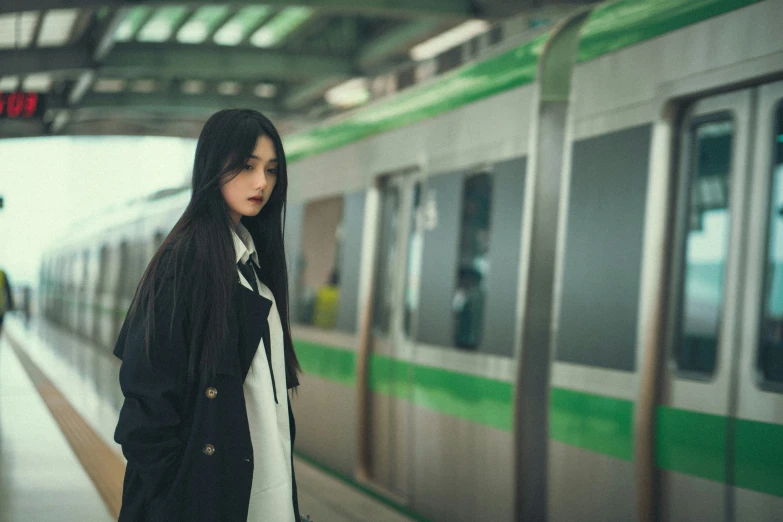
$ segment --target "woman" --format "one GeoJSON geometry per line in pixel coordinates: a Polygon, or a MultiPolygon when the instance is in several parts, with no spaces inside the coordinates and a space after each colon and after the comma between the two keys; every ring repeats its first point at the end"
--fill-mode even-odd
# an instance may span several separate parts
{"type": "Polygon", "coordinates": [[[269,521],[300,521],[291,451],[296,431],[287,390],[297,386],[299,366],[292,344],[288,315],[288,292],[283,237],[287,184],[286,161],[280,137],[269,119],[253,110],[223,110],[209,117],[199,137],[194,161],[191,199],[183,214],[148,265],[119,336],[114,352],[122,361],[119,380],[125,398],[114,435],[127,460],[120,521],[269,521]]]}

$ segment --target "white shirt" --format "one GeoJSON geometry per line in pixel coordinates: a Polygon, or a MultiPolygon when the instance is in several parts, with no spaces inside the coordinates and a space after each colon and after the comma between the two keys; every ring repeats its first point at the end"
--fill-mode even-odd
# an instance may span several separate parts
{"type": "MultiPolygon", "coordinates": [[[[280,316],[272,292],[256,277],[259,294],[274,303],[267,318],[270,332],[272,370],[275,376],[274,385],[271,378],[264,345],[261,339],[243,386],[254,457],[254,467],[247,522],[294,521],[290,438],[283,334],[280,316]],[[276,386],[278,404],[274,399],[273,386],[276,386]]],[[[251,259],[258,264],[258,258],[251,235],[240,222],[236,231],[232,230],[237,262],[246,262],[251,259]]],[[[237,267],[241,284],[247,288],[252,288],[237,267]]]]}

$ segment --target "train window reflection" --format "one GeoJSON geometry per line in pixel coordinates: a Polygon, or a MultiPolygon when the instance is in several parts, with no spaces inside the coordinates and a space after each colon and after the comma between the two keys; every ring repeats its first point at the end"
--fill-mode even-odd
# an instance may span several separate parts
{"type": "Polygon", "coordinates": [[[336,328],[340,296],[340,259],[342,238],[343,197],[335,197],[311,202],[305,207],[303,224],[301,257],[298,264],[299,273],[297,290],[298,294],[296,316],[297,322],[327,329],[336,328]]]}
{"type": "Polygon", "coordinates": [[[759,353],[759,366],[763,379],[768,383],[783,384],[783,103],[777,109],[773,139],[774,158],[770,196],[768,242],[764,283],[763,306],[759,353]]]}
{"type": "Polygon", "coordinates": [[[457,347],[468,349],[476,349],[481,344],[485,302],[485,281],[489,266],[489,245],[492,190],[492,180],[489,174],[482,173],[466,178],[463,188],[462,212],[455,291],[452,302],[452,308],[454,320],[453,339],[457,347]]]}
{"type": "Polygon", "coordinates": [[[422,190],[421,183],[416,183],[413,193],[413,199],[411,211],[410,227],[408,237],[408,245],[406,269],[403,326],[405,334],[409,337],[413,337],[413,320],[418,304],[418,288],[419,284],[423,243],[422,230],[423,228],[419,222],[423,217],[420,211],[421,205],[421,194],[422,190]]]}
{"type": "Polygon", "coordinates": [[[684,269],[681,290],[681,299],[677,324],[679,330],[675,350],[676,363],[680,371],[710,375],[715,371],[721,319],[730,224],[729,201],[729,186],[732,150],[733,125],[729,118],[697,124],[692,128],[692,153],[689,177],[688,227],[686,236],[684,269]]]}

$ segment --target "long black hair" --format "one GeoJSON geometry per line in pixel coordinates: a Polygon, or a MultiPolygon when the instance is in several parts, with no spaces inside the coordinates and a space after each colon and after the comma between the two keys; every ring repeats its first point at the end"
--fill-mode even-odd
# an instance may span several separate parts
{"type": "Polygon", "coordinates": [[[129,313],[132,318],[142,305],[145,311],[145,342],[148,355],[155,329],[155,302],[164,281],[173,281],[174,307],[184,305],[187,315],[187,331],[190,344],[188,374],[214,375],[229,334],[231,307],[238,282],[236,260],[231,231],[233,224],[220,188],[239,173],[253,152],[259,136],[267,136],[274,144],[278,166],[278,174],[272,194],[258,215],[252,217],[242,216],[241,222],[251,234],[261,263],[260,277],[272,292],[277,303],[283,331],[287,377],[300,371],[290,332],[287,267],[284,248],[284,228],[287,192],[287,165],[281,139],[272,122],[258,111],[246,109],[227,109],[213,114],[204,125],[197,143],[192,175],[192,194],[188,206],[151,260],[141,280],[129,313]]]}

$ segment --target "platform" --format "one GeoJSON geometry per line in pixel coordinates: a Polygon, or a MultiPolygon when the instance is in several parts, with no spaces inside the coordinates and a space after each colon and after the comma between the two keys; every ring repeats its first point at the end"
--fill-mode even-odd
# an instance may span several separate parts
{"type": "MultiPolygon", "coordinates": [[[[125,464],[119,446],[111,439],[117,416],[116,409],[90,385],[69,365],[65,356],[82,341],[72,338],[46,323],[34,321],[27,326],[11,314],[6,318],[0,344],[0,522],[85,522],[114,521],[120,505],[122,477],[125,464]]],[[[302,514],[310,515],[314,522],[404,522],[412,520],[352,486],[299,458],[294,458],[302,514]]]]}

